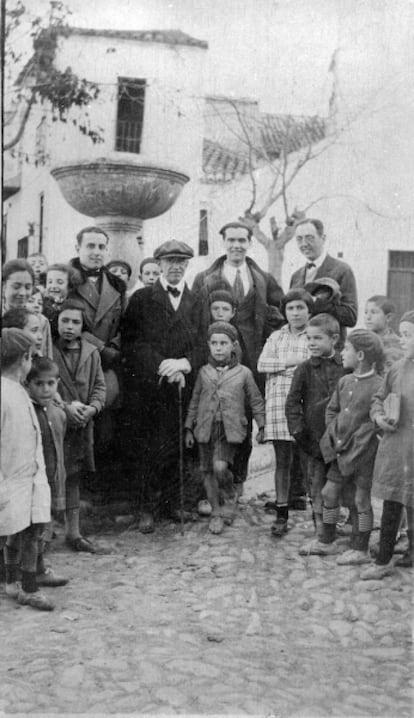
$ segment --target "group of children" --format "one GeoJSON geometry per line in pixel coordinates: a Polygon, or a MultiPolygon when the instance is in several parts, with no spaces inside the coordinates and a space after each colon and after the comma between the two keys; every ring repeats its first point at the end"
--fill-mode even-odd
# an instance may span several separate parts
{"type": "MultiPolygon", "coordinates": [[[[210,320],[206,345],[185,420],[185,447],[192,448],[197,441],[206,495],[204,514],[211,514],[209,530],[218,535],[234,517],[237,498],[232,486],[232,463],[250,428],[251,415],[258,425],[257,442],[272,441],[275,449],[276,519],[272,527],[273,536],[280,538],[288,531],[290,474],[294,450],[299,451],[312,507],[316,537],[300,549],[305,554],[338,555],[336,536],[340,507],[347,506],[352,526],[350,548],[336,558],[339,564],[363,564],[371,561],[368,548],[373,522],[371,493],[384,501],[379,550],[376,562],[365,569],[360,578],[381,578],[393,571],[393,548],[405,508],[407,514],[409,547],[398,564],[412,567],[413,545],[414,310],[400,317],[400,338],[390,329],[395,309],[387,297],[375,296],[368,301],[365,316],[366,329],[352,330],[339,351],[340,326],[331,314],[313,314],[314,300],[323,293],[339,294],[336,284],[330,279],[314,282],[311,288],[290,290],[282,300],[282,311],[287,323],[269,336],[258,359],[257,372],[266,376],[264,401],[251,370],[241,364],[242,342],[234,325],[235,301],[231,293],[220,288],[210,294],[210,320]]],[[[79,522],[80,478],[85,471],[94,471],[93,421],[105,405],[106,390],[99,352],[83,335],[83,305],[67,296],[76,279],[69,265],[36,263],[31,273],[15,259],[4,267],[5,310],[2,334],[2,480],[0,490],[0,523],[6,570],[6,593],[22,604],[52,611],[54,602],[38,590],[40,586],[62,586],[68,581],[45,564],[44,551],[52,535],[51,517],[64,511],[67,545],[75,551],[96,552],[96,547],[81,534],[79,522]],[[50,339],[45,331],[51,321],[50,339]]],[[[159,273],[158,263],[152,257],[142,262],[140,272],[143,284],[154,284],[159,273]]],[[[131,278],[129,264],[113,260],[107,267],[122,278],[131,278]]]]}
{"type": "MultiPolygon", "coordinates": [[[[76,285],[76,274],[70,265],[56,264],[48,266],[43,255],[32,255],[29,262],[13,259],[5,265],[3,272],[4,300],[3,304],[1,362],[2,369],[1,440],[2,474],[0,485],[0,548],[4,548],[6,594],[21,603],[42,610],[52,610],[55,604],[38,588],[42,586],[64,586],[68,581],[44,563],[44,553],[53,536],[52,519],[63,512],[65,522],[66,544],[75,551],[96,552],[96,547],[80,532],[80,483],[82,475],[94,469],[93,420],[105,405],[106,389],[99,350],[83,336],[83,306],[78,300],[68,298],[71,288],[76,285]]],[[[159,273],[159,265],[152,257],[141,262],[140,270],[143,283],[154,283],[159,273]]],[[[112,261],[110,269],[115,273],[126,266],[124,261],[112,261]]]]}

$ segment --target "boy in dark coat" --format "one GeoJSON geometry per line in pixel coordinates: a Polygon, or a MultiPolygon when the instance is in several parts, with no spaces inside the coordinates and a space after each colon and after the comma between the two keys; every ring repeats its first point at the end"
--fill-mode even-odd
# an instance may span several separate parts
{"type": "Polygon", "coordinates": [[[315,528],[318,534],[322,529],[322,489],[326,481],[327,467],[323,459],[319,444],[325,429],[325,412],[327,404],[344,372],[340,355],[335,349],[340,329],[338,321],[330,314],[322,313],[310,319],[307,328],[307,335],[311,357],[296,368],[287,400],[285,409],[289,430],[297,443],[307,456],[307,474],[308,492],[311,498],[315,528]]]}
{"type": "Polygon", "coordinates": [[[99,352],[95,346],[81,336],[83,324],[83,306],[74,300],[68,300],[62,305],[58,320],[58,329],[59,337],[54,346],[54,360],[59,367],[60,379],[58,388],[60,395],[65,403],[65,409],[68,420],[68,430],[65,437],[64,447],[67,476],[66,485],[66,542],[73,550],[95,553],[96,549],[93,544],[81,535],[79,526],[80,484],[82,476],[95,469],[93,437],[93,418],[101,412],[105,404],[106,390],[99,352]]]}

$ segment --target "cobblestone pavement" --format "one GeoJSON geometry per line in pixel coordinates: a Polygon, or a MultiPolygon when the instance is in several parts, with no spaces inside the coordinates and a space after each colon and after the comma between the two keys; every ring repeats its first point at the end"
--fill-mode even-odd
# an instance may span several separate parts
{"type": "Polygon", "coordinates": [[[55,568],[71,577],[65,588],[44,589],[57,600],[54,613],[44,613],[20,606],[0,592],[0,640],[2,659],[0,666],[0,714],[228,714],[285,717],[338,716],[412,716],[413,677],[410,654],[412,570],[400,569],[382,581],[360,582],[358,568],[336,566],[335,557],[298,556],[298,547],[313,532],[309,512],[293,512],[289,534],[280,540],[271,537],[269,528],[274,516],[263,511],[264,498],[253,497],[241,504],[237,520],[219,536],[210,535],[206,518],[186,525],[184,537],[175,524],[165,524],[152,535],[143,536],[123,523],[127,518],[109,524],[96,540],[113,552],[96,556],[68,553],[59,540],[50,558],[55,568]]]}

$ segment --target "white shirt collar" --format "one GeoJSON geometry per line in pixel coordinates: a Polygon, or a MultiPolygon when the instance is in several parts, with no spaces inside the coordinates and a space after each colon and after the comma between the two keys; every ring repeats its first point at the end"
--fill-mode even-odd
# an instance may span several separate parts
{"type": "Polygon", "coordinates": [[[169,286],[173,286],[182,294],[183,291],[185,286],[185,278],[184,278],[176,285],[171,285],[168,283],[163,275],[161,275],[159,279],[162,286],[165,291],[167,291],[167,287],[169,286]]]}

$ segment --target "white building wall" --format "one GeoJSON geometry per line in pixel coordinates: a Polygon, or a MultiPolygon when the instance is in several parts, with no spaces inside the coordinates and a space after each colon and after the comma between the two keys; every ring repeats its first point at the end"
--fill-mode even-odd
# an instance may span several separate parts
{"type": "MultiPolygon", "coordinates": [[[[141,156],[161,165],[172,165],[190,176],[190,181],[184,188],[174,208],[162,216],[144,223],[144,254],[150,254],[159,243],[172,237],[185,240],[195,247],[198,241],[199,203],[198,180],[201,172],[203,131],[203,70],[205,49],[196,47],[73,35],[61,40],[57,64],[62,71],[68,66],[79,75],[97,83],[100,88],[99,98],[88,108],[91,128],[100,127],[105,142],[95,144],[81,134],[72,121],[82,121],[82,112],[73,110],[67,123],[52,123],[50,111],[46,111],[49,122],[46,142],[49,159],[45,166],[36,168],[36,128],[45,112],[36,105],[17,151],[24,157],[21,181],[23,189],[6,202],[7,222],[7,259],[17,255],[17,239],[27,235],[28,222],[39,223],[39,193],[44,192],[44,234],[43,247],[49,261],[66,260],[73,255],[74,239],[79,229],[95,221],[73,210],[64,200],[56,183],[49,173],[50,169],[64,162],[104,156],[115,149],[118,77],[141,78],[147,81],[141,149],[141,156]]],[[[30,252],[38,250],[38,233],[31,240],[30,252]]],[[[112,247],[112,255],[116,256],[116,248],[112,247]]]]}

